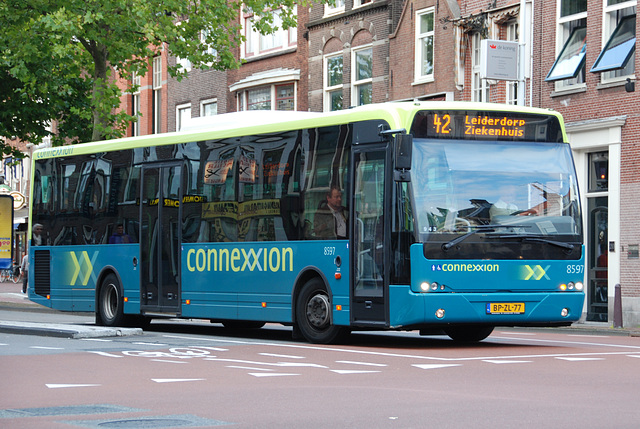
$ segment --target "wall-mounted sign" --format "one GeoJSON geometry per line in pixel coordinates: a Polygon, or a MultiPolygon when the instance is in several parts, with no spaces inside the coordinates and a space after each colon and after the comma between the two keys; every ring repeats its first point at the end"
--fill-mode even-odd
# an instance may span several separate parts
{"type": "Polygon", "coordinates": [[[21,193],[17,191],[14,191],[9,194],[13,197],[13,204],[14,210],[18,210],[24,208],[26,205],[26,197],[21,193]]]}
{"type": "Polygon", "coordinates": [[[518,52],[519,46],[518,42],[511,42],[499,40],[492,40],[486,39],[481,41],[481,64],[480,77],[488,79],[514,81],[518,81],[518,52]]]}

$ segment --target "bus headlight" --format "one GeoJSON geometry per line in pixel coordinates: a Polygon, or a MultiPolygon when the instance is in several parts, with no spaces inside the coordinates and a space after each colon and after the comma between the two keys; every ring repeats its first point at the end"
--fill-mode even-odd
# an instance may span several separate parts
{"type": "Polygon", "coordinates": [[[569,282],[565,284],[564,283],[559,286],[559,290],[562,291],[583,291],[584,287],[583,283],[581,282],[569,282]]]}
{"type": "Polygon", "coordinates": [[[561,316],[563,317],[567,317],[569,314],[569,309],[567,308],[563,308],[561,311],[561,316]]]}
{"type": "Polygon", "coordinates": [[[444,318],[445,314],[445,310],[443,309],[439,309],[435,312],[435,316],[439,319],[440,319],[444,318]]]}
{"type": "Polygon", "coordinates": [[[444,289],[436,282],[429,283],[427,282],[421,282],[420,287],[421,291],[425,292],[432,291],[436,291],[439,289],[444,289]]]}

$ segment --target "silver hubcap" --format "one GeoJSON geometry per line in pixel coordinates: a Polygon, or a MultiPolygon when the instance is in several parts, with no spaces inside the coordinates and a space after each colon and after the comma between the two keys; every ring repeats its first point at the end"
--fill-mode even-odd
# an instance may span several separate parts
{"type": "Polygon", "coordinates": [[[317,328],[321,328],[329,324],[329,314],[330,304],[327,296],[323,294],[314,295],[308,302],[306,314],[308,320],[311,325],[317,328]]]}

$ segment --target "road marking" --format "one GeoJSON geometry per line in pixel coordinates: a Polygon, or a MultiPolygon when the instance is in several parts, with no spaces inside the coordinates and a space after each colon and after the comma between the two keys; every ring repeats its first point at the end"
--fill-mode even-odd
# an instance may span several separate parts
{"type": "Polygon", "coordinates": [[[337,373],[342,375],[351,374],[364,374],[375,373],[379,373],[382,371],[368,370],[329,370],[332,372],[337,373]]]}
{"type": "MultiPolygon", "coordinates": [[[[640,349],[640,346],[634,346],[617,344],[595,343],[590,342],[570,341],[572,342],[560,340],[538,339],[526,338],[525,341],[539,342],[556,344],[569,345],[582,345],[595,346],[617,348],[623,348],[640,349]]],[[[491,339],[495,339],[514,340],[514,338],[510,338],[496,337],[492,336],[491,339]]]]}
{"type": "Polygon", "coordinates": [[[155,343],[143,342],[134,342],[131,344],[136,345],[145,345],[161,347],[168,347],[168,344],[155,343]]]}
{"type": "Polygon", "coordinates": [[[107,357],[121,358],[125,356],[119,355],[115,355],[110,353],[98,351],[88,351],[88,353],[98,354],[99,355],[107,357]]]}
{"type": "Polygon", "coordinates": [[[530,363],[534,361],[511,360],[483,360],[483,362],[486,362],[496,364],[506,364],[525,363],[530,363]]]}
{"type": "Polygon", "coordinates": [[[248,370],[263,371],[274,371],[273,369],[263,368],[248,367],[242,366],[237,366],[229,365],[231,366],[227,366],[227,368],[240,369],[248,370]]]}
{"type": "Polygon", "coordinates": [[[289,373],[247,373],[250,375],[256,377],[271,377],[290,376],[297,376],[301,374],[289,373]]]}
{"type": "Polygon", "coordinates": [[[30,348],[35,349],[52,350],[64,350],[64,348],[58,347],[37,346],[30,346],[30,348]]]}
{"type": "Polygon", "coordinates": [[[206,379],[202,378],[198,378],[200,379],[150,379],[153,381],[157,383],[167,383],[182,382],[201,381],[206,381],[206,379]]]}
{"type": "Polygon", "coordinates": [[[640,358],[640,355],[628,355],[628,357],[639,358],[640,358]]]}
{"type": "Polygon", "coordinates": [[[451,367],[463,366],[460,364],[413,364],[412,366],[422,369],[437,369],[451,367]]]}
{"type": "Polygon", "coordinates": [[[103,342],[112,342],[114,341],[109,339],[91,338],[80,338],[80,340],[85,341],[103,342]]]}
{"type": "Polygon", "coordinates": [[[204,360],[211,361],[227,362],[236,363],[240,363],[256,365],[274,366],[281,367],[307,367],[324,368],[328,368],[322,365],[310,363],[283,362],[274,363],[243,360],[233,359],[226,359],[220,358],[210,357],[208,358],[204,358],[204,360]]]}
{"type": "Polygon", "coordinates": [[[189,362],[183,361],[175,361],[159,359],[149,359],[152,361],[158,362],[171,363],[182,364],[186,364],[189,362]]]}
{"type": "Polygon", "coordinates": [[[356,365],[371,366],[384,367],[388,366],[387,364],[383,364],[366,362],[345,361],[344,361],[336,361],[336,363],[349,364],[356,365]]]}
{"type": "MultiPolygon", "coordinates": [[[[283,348],[339,352],[363,355],[433,361],[457,362],[492,359],[524,359],[565,356],[596,355],[618,355],[631,353],[629,351],[621,352],[601,352],[570,354],[572,353],[510,356],[489,356],[458,358],[453,358],[382,352],[375,352],[371,351],[323,346],[313,346],[305,345],[272,343],[257,341],[247,341],[220,339],[200,338],[196,338],[188,336],[166,336],[164,337],[171,338],[184,339],[231,343],[243,345],[256,346],[278,347],[283,348]]],[[[640,349],[640,346],[634,346],[588,342],[555,340],[528,338],[523,338],[522,341],[543,343],[560,344],[564,346],[581,345],[631,349],[640,349]]],[[[492,336],[484,342],[498,342],[494,340],[503,340],[510,341],[519,340],[516,338],[509,338],[492,336]]]]}
{"type": "Polygon", "coordinates": [[[562,360],[578,362],[579,361],[594,361],[605,360],[604,358],[586,357],[557,357],[554,359],[562,360]]]}
{"type": "Polygon", "coordinates": [[[302,356],[284,355],[280,354],[264,353],[259,353],[259,355],[274,357],[282,358],[297,359],[306,359],[306,357],[302,356]]]}
{"type": "Polygon", "coordinates": [[[51,389],[62,388],[66,388],[85,387],[97,387],[102,386],[99,384],[45,384],[45,386],[51,389]]]}
{"type": "Polygon", "coordinates": [[[609,338],[609,336],[597,335],[578,334],[567,334],[567,336],[572,337],[594,338],[609,338]]]}

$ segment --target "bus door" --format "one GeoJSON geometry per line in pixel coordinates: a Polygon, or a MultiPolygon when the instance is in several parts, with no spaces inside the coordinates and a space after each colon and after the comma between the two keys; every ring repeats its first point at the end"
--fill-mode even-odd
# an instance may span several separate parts
{"type": "Polygon", "coordinates": [[[369,325],[384,326],[388,324],[388,283],[385,266],[389,246],[385,246],[384,214],[390,211],[385,209],[387,204],[386,165],[387,151],[385,146],[377,145],[373,147],[354,146],[353,167],[353,204],[351,204],[351,214],[353,235],[352,256],[353,268],[351,302],[351,316],[353,325],[369,325]]]}
{"type": "Polygon", "coordinates": [[[180,253],[181,233],[180,223],[181,215],[181,182],[182,164],[163,164],[143,167],[141,210],[141,249],[140,253],[141,281],[141,310],[146,313],[155,312],[177,314],[180,310],[180,265],[181,257],[180,253]]]}

